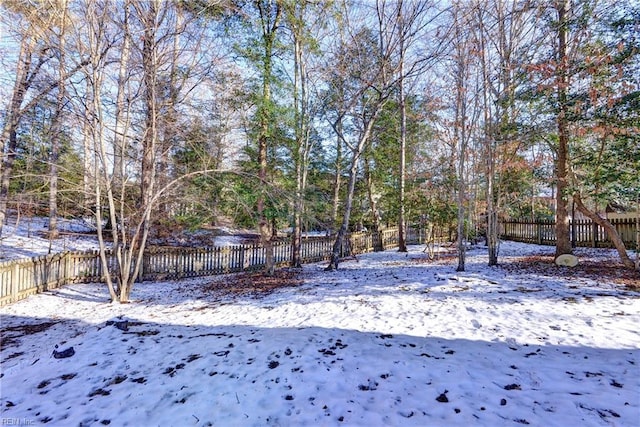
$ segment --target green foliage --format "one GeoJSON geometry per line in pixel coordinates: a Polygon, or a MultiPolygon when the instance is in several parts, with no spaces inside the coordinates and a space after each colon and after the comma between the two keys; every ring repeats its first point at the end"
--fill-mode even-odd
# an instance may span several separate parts
{"type": "Polygon", "coordinates": [[[224,140],[222,135],[224,130],[214,125],[206,125],[202,122],[196,120],[185,129],[182,145],[175,148],[172,158],[174,167],[173,172],[176,177],[187,176],[188,178],[181,181],[180,194],[181,207],[176,215],[176,221],[186,228],[193,229],[200,225],[215,224],[221,211],[224,201],[222,197],[226,178],[219,170],[221,166],[224,140]]]}
{"type": "MultiPolygon", "coordinates": [[[[51,112],[45,108],[38,107],[29,113],[19,129],[16,156],[9,188],[9,198],[26,202],[34,207],[37,211],[44,212],[48,204],[50,167],[49,163],[51,112]]],[[[84,196],[82,192],[82,177],[78,172],[78,166],[82,164],[82,159],[72,145],[72,139],[68,130],[63,129],[64,133],[60,139],[60,149],[58,161],[58,206],[61,215],[82,215],[82,204],[78,202],[83,200],[84,196]]]]}
{"type": "Polygon", "coordinates": [[[187,212],[185,213],[178,213],[174,218],[177,223],[182,228],[186,229],[190,231],[194,231],[199,229],[203,226],[205,222],[203,217],[197,212],[187,212]]]}
{"type": "Polygon", "coordinates": [[[583,83],[573,96],[580,101],[579,117],[575,120],[576,134],[572,144],[572,166],[574,174],[574,190],[601,206],[611,203],[624,206],[636,201],[640,192],[640,114],[640,40],[637,36],[637,19],[640,15],[640,7],[621,6],[609,9],[593,30],[594,35],[590,41],[580,46],[586,62],[580,73],[583,83]]]}

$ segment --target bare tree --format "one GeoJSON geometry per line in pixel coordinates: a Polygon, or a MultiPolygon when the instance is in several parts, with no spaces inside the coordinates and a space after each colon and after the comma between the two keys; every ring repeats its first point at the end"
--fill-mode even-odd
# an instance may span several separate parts
{"type": "Polygon", "coordinates": [[[438,58],[444,44],[434,43],[428,44],[428,48],[422,46],[419,54],[411,54],[411,50],[416,50],[417,41],[428,37],[427,30],[429,25],[437,18],[438,12],[433,16],[427,15],[430,10],[435,9],[430,1],[408,1],[398,0],[396,6],[397,11],[398,65],[398,105],[400,117],[400,130],[398,175],[399,179],[398,188],[398,228],[399,252],[407,252],[406,239],[406,216],[407,134],[407,114],[406,95],[407,91],[412,89],[411,84],[417,76],[424,75],[433,65],[433,59],[438,58]]]}
{"type": "Polygon", "coordinates": [[[295,197],[293,203],[292,257],[291,264],[295,267],[301,267],[302,228],[305,209],[305,196],[309,167],[309,157],[315,141],[311,137],[312,129],[311,122],[313,118],[315,108],[311,101],[310,76],[311,49],[316,40],[312,32],[319,29],[326,17],[326,4],[314,4],[310,2],[289,1],[285,3],[286,20],[293,42],[294,65],[293,87],[294,143],[292,153],[295,169],[295,197]]]}
{"type": "Polygon", "coordinates": [[[469,35],[465,30],[467,23],[462,9],[456,4],[453,11],[454,39],[453,70],[455,98],[454,105],[454,141],[456,145],[457,169],[457,206],[458,210],[457,219],[457,236],[458,262],[457,271],[465,271],[465,212],[466,184],[464,179],[465,175],[465,162],[467,154],[467,148],[469,141],[468,114],[467,116],[468,100],[469,59],[470,45],[469,35]]]}
{"type": "Polygon", "coordinates": [[[174,3],[137,1],[130,0],[122,9],[112,2],[101,3],[94,1],[87,3],[89,36],[85,48],[85,54],[91,62],[84,70],[91,92],[85,97],[94,104],[86,108],[87,129],[91,132],[88,139],[93,140],[95,208],[103,270],[112,301],[128,302],[134,282],[143,276],[142,263],[154,212],[164,195],[185,176],[178,176],[159,186],[157,162],[169,148],[161,143],[161,130],[170,140],[167,117],[161,118],[161,112],[169,106],[174,109],[181,98],[174,91],[182,89],[177,80],[171,77],[172,71],[183,65],[187,76],[193,69],[188,58],[180,59],[183,63],[177,64],[178,57],[175,50],[184,43],[175,40],[188,26],[176,12],[174,3]],[[111,240],[115,266],[109,264],[106,241],[107,233],[111,240]],[[108,108],[103,100],[115,92],[114,108],[108,108]],[[114,91],[107,80],[112,73],[117,77],[114,91]],[[114,55],[107,57],[103,51],[112,47],[114,55]],[[103,217],[107,217],[110,229],[104,230],[103,217]],[[161,81],[172,84],[167,94],[161,81]]]}
{"type": "Polygon", "coordinates": [[[56,105],[51,127],[51,145],[49,163],[50,163],[49,182],[49,225],[48,230],[50,239],[57,238],[59,233],[57,225],[58,215],[58,165],[60,153],[61,140],[63,136],[62,129],[63,115],[66,99],[66,87],[65,83],[66,65],[65,59],[66,55],[67,19],[68,12],[67,7],[67,0],[61,0],[52,11],[56,15],[55,26],[57,28],[58,74],[59,83],[57,89],[57,94],[56,105]]]}
{"type": "Polygon", "coordinates": [[[480,92],[480,80],[475,72],[475,56],[478,50],[471,30],[473,6],[462,2],[455,2],[450,10],[451,28],[449,39],[449,54],[446,61],[447,67],[448,81],[452,88],[448,101],[450,108],[450,117],[445,123],[445,128],[444,132],[452,149],[452,154],[450,169],[455,170],[456,180],[455,188],[457,211],[457,239],[456,244],[458,251],[458,271],[464,271],[465,265],[467,229],[465,226],[467,218],[468,200],[468,168],[467,161],[472,140],[476,131],[480,110],[479,100],[480,92]]]}
{"type": "Polygon", "coordinates": [[[406,156],[407,134],[407,117],[405,91],[405,79],[404,75],[406,51],[406,40],[407,36],[405,28],[406,27],[403,9],[403,1],[399,0],[397,9],[398,11],[397,15],[399,38],[399,50],[400,54],[399,61],[399,76],[398,83],[400,119],[400,153],[399,176],[399,192],[398,196],[399,202],[398,229],[398,252],[407,252],[406,240],[405,233],[406,229],[405,218],[405,200],[406,178],[406,156]]]}
{"type": "MultiPolygon", "coordinates": [[[[82,59],[69,67],[64,67],[64,57],[55,78],[46,79],[44,75],[45,68],[60,50],[52,45],[53,35],[52,30],[57,15],[50,10],[48,4],[40,3],[33,4],[13,1],[2,4],[7,10],[6,17],[15,17],[16,25],[20,27],[18,32],[20,48],[16,64],[16,70],[12,93],[7,110],[6,118],[3,123],[0,146],[2,157],[0,169],[0,237],[6,218],[10,181],[18,143],[17,133],[21,121],[27,112],[31,110],[55,90],[62,86],[57,94],[64,94],[64,84],[88,63],[86,59],[82,59]]],[[[61,0],[64,8],[57,6],[53,11],[66,9],[66,2],[61,0]]],[[[60,104],[65,99],[58,99],[60,104]]]]}
{"type": "Polygon", "coordinates": [[[6,220],[10,181],[18,143],[17,131],[21,120],[25,112],[42,99],[49,92],[49,87],[45,86],[46,91],[41,91],[31,96],[30,100],[26,103],[28,93],[36,82],[44,66],[53,57],[48,45],[41,43],[44,39],[43,32],[48,25],[44,20],[40,8],[31,9],[17,2],[4,4],[5,8],[9,6],[14,7],[13,11],[9,9],[5,10],[5,18],[14,17],[19,25],[23,25],[19,32],[20,40],[20,49],[17,57],[15,79],[13,83],[13,90],[7,108],[0,141],[0,153],[2,157],[0,168],[0,237],[6,220]]]}
{"type": "Polygon", "coordinates": [[[350,87],[350,92],[345,94],[347,98],[346,109],[339,108],[336,116],[331,122],[331,126],[344,145],[349,148],[351,156],[348,180],[342,222],[335,239],[330,261],[327,270],[337,269],[342,249],[345,244],[353,205],[355,188],[360,162],[365,149],[370,141],[375,123],[392,95],[397,83],[395,79],[397,63],[394,58],[397,46],[396,32],[392,29],[395,24],[395,13],[386,8],[384,2],[377,2],[375,11],[377,28],[375,34],[366,28],[350,27],[355,23],[347,21],[350,38],[347,45],[343,46],[338,67],[345,70],[346,75],[338,76],[340,86],[344,85],[350,87]],[[353,139],[347,137],[340,126],[348,116],[357,131],[353,139]]]}
{"type": "Polygon", "coordinates": [[[116,96],[114,114],[113,136],[114,146],[113,163],[114,161],[113,174],[114,185],[119,187],[120,192],[124,193],[125,178],[126,172],[126,161],[128,149],[126,130],[128,129],[131,120],[130,115],[131,110],[130,105],[133,100],[127,94],[127,82],[129,81],[131,56],[131,41],[132,37],[130,25],[131,8],[131,4],[130,0],[125,0],[121,7],[122,15],[122,21],[119,26],[122,36],[119,49],[120,53],[116,86],[116,96]]]}
{"type": "Polygon", "coordinates": [[[498,1],[488,2],[480,2],[476,3],[477,37],[479,44],[479,59],[482,78],[483,129],[482,144],[484,148],[484,169],[486,189],[486,235],[488,251],[489,265],[497,265],[499,244],[498,233],[498,218],[501,212],[503,201],[502,188],[505,165],[510,164],[521,148],[520,144],[515,143],[519,138],[517,126],[518,119],[521,114],[516,102],[518,88],[522,86],[522,80],[519,76],[523,75],[527,58],[523,55],[534,56],[536,46],[532,43],[537,21],[537,11],[532,3],[515,0],[509,2],[498,1]]]}

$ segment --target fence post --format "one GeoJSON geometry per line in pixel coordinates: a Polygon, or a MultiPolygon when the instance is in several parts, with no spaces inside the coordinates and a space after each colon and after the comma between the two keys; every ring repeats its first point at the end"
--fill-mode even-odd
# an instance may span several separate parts
{"type": "Polygon", "coordinates": [[[543,238],[542,233],[542,224],[541,222],[537,222],[536,224],[537,232],[537,242],[540,246],[542,243],[543,238]]]}
{"type": "Polygon", "coordinates": [[[69,253],[68,251],[64,253],[63,260],[64,264],[63,269],[63,274],[62,281],[61,285],[67,285],[69,282],[70,271],[69,266],[69,253]]]}
{"type": "Polygon", "coordinates": [[[19,272],[19,263],[15,262],[12,273],[12,280],[10,281],[11,291],[11,295],[12,297],[11,302],[15,302],[18,300],[19,272]]]}
{"type": "MultiPolygon", "coordinates": [[[[373,240],[373,244],[371,249],[375,252],[383,251],[384,249],[383,234],[381,230],[374,230],[374,232],[370,234],[373,240]]],[[[367,252],[371,248],[366,248],[367,252]]]]}
{"type": "Polygon", "coordinates": [[[148,249],[143,251],[143,254],[142,261],[140,264],[138,273],[137,282],[143,282],[143,280],[145,272],[145,266],[148,261],[149,263],[149,256],[148,249]]]}

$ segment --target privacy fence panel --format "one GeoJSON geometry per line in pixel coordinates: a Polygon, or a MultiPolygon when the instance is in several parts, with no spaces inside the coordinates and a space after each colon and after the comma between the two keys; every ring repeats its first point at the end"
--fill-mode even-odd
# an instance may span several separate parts
{"type": "MultiPolygon", "coordinates": [[[[555,245],[556,241],[555,234],[555,221],[539,221],[515,220],[513,221],[505,221],[500,223],[500,235],[501,239],[546,245],[555,245]]],[[[575,246],[601,248],[612,248],[613,245],[604,228],[590,220],[572,220],[570,224],[570,233],[572,241],[575,246]]],[[[612,219],[608,220],[614,227],[628,249],[635,249],[637,244],[638,223],[633,219],[612,219]]]]}

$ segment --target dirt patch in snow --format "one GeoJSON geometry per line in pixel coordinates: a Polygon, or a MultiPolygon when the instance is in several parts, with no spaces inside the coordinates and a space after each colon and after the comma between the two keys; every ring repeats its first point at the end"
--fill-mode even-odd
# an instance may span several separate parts
{"type": "MultiPolygon", "coordinates": [[[[554,256],[547,253],[542,252],[520,256],[499,257],[499,267],[512,274],[539,274],[547,277],[578,278],[590,279],[599,282],[606,282],[622,286],[630,290],[640,291],[640,272],[625,268],[618,258],[610,256],[593,254],[583,255],[578,253],[579,263],[576,267],[565,267],[557,266],[554,262],[554,256]]],[[[421,258],[416,258],[413,262],[440,265],[455,265],[457,261],[457,252],[453,249],[449,249],[436,254],[434,259],[430,260],[426,253],[421,258]]]]}
{"type": "Polygon", "coordinates": [[[594,280],[598,282],[607,282],[627,287],[634,290],[640,289],[640,272],[625,268],[623,264],[618,260],[611,258],[585,258],[579,259],[579,264],[574,267],[563,267],[555,265],[553,256],[543,255],[531,255],[520,257],[510,257],[509,262],[501,263],[501,268],[507,271],[515,273],[532,273],[539,274],[551,277],[556,276],[566,278],[586,278],[594,280]]]}
{"type": "Polygon", "coordinates": [[[240,273],[218,278],[204,288],[204,292],[208,293],[213,292],[221,292],[238,295],[244,295],[258,297],[263,296],[281,288],[296,287],[303,283],[302,271],[294,269],[277,269],[273,275],[267,275],[263,272],[250,272],[240,273]]]}
{"type": "Polygon", "coordinates": [[[5,349],[16,345],[21,337],[42,332],[57,324],[58,322],[53,321],[51,322],[45,322],[34,324],[27,324],[12,326],[4,326],[0,327],[0,334],[3,338],[0,342],[0,351],[5,350],[5,349]]]}

